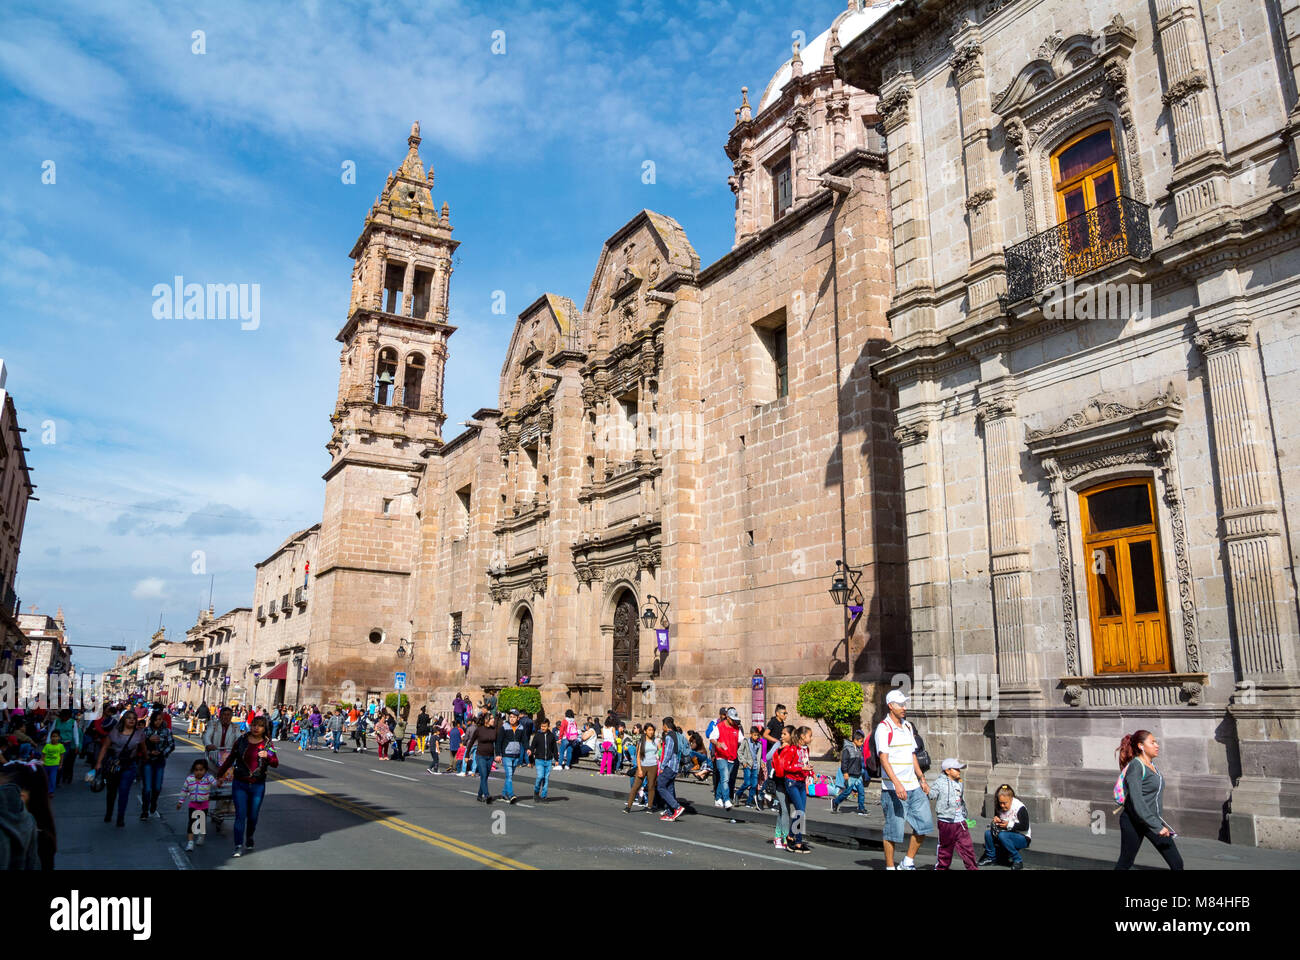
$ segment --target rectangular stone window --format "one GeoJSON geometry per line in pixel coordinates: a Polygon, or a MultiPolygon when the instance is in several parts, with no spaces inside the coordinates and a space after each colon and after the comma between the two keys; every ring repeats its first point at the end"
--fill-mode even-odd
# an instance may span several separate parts
{"type": "Polygon", "coordinates": [[[753,324],[753,330],[759,347],[756,351],[757,367],[752,376],[752,399],[756,404],[770,403],[787,397],[789,393],[789,365],[786,311],[782,309],[753,324]]]}
{"type": "Polygon", "coordinates": [[[467,485],[456,492],[455,516],[452,526],[456,537],[468,537],[470,529],[471,507],[471,485],[467,485]]]}
{"type": "Polygon", "coordinates": [[[395,501],[390,498],[383,498],[381,505],[381,512],[383,516],[387,517],[396,516],[396,510],[395,501]]]}
{"type": "Polygon", "coordinates": [[[454,640],[460,639],[462,632],[462,613],[458,611],[450,614],[450,632],[449,643],[454,640]]]}
{"type": "Polygon", "coordinates": [[[793,188],[790,158],[787,156],[771,166],[773,205],[773,221],[780,219],[791,207],[793,203],[793,188]]]}

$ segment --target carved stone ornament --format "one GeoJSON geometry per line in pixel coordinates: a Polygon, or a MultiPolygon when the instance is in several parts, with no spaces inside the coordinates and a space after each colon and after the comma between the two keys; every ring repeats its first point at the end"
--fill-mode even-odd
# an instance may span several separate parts
{"type": "Polygon", "coordinates": [[[930,424],[924,420],[914,423],[901,425],[894,429],[894,438],[900,445],[905,446],[920,443],[929,437],[930,424]]]}
{"type": "Polygon", "coordinates": [[[990,187],[979,190],[972,194],[966,201],[966,208],[974,210],[993,200],[995,195],[994,189],[990,187]]]}
{"type": "Polygon", "coordinates": [[[1162,96],[1162,102],[1166,106],[1181,100],[1199,90],[1208,88],[1208,80],[1204,72],[1198,71],[1174,83],[1162,96]]]}
{"type": "Polygon", "coordinates": [[[1235,321],[1224,325],[1199,332],[1194,336],[1194,340],[1199,349],[1207,355],[1247,346],[1251,343],[1253,331],[1252,324],[1248,321],[1235,321]]]}
{"type": "Polygon", "coordinates": [[[1162,393],[1136,406],[1097,398],[1053,428],[1026,431],[1028,451],[1038,458],[1049,485],[1050,516],[1055,527],[1061,595],[1067,672],[1076,676],[1081,662],[1075,620],[1076,581],[1070,538],[1069,512],[1065,501],[1071,492],[1088,487],[1091,475],[1120,466],[1139,466],[1161,476],[1167,508],[1172,543],[1187,666],[1192,672],[1200,669],[1197,610],[1193,590],[1174,433],[1181,419],[1182,403],[1171,383],[1162,393]]]}
{"type": "Polygon", "coordinates": [[[976,414],[978,420],[985,422],[1009,416],[1015,413],[1015,400],[1013,396],[1004,395],[1002,396],[995,396],[981,402],[977,405],[976,414]]]}
{"type": "Polygon", "coordinates": [[[964,81],[973,75],[972,67],[979,66],[982,50],[982,46],[978,41],[970,40],[959,46],[949,60],[950,69],[964,81]]]}
{"type": "Polygon", "coordinates": [[[877,109],[886,124],[891,125],[897,122],[905,122],[907,118],[907,108],[913,91],[910,86],[904,85],[895,90],[888,95],[879,99],[877,109]]]}
{"type": "Polygon", "coordinates": [[[1027,431],[1027,441],[1032,444],[1046,438],[1058,437],[1073,433],[1083,428],[1111,421],[1122,420],[1147,411],[1174,408],[1181,412],[1181,401],[1170,383],[1165,391],[1138,407],[1131,407],[1121,403],[1095,398],[1088,403],[1083,410],[1073,415],[1058,425],[1049,429],[1027,431]]]}

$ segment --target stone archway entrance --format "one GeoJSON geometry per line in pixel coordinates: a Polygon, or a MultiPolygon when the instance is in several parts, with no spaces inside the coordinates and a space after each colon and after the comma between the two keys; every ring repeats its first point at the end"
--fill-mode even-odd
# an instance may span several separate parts
{"type": "Polygon", "coordinates": [[[630,592],[625,592],[619,600],[614,613],[612,706],[613,711],[622,719],[631,717],[632,703],[632,678],[637,666],[639,650],[639,616],[636,603],[630,592]]]}
{"type": "Polygon", "coordinates": [[[532,674],[533,654],[533,619],[530,610],[524,610],[521,616],[518,628],[516,679],[526,676],[531,678],[532,674]]]}

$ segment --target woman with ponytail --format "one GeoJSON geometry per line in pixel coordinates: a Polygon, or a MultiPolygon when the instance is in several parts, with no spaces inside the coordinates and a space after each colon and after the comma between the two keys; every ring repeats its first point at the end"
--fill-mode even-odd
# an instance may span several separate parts
{"type": "Polygon", "coordinates": [[[1183,862],[1174,842],[1175,834],[1161,818],[1163,779],[1154,762],[1159,753],[1159,743],[1153,734],[1145,730],[1139,730],[1122,738],[1118,751],[1124,795],[1124,804],[1120,813],[1121,851],[1115,870],[1126,870],[1131,868],[1144,839],[1149,840],[1172,870],[1183,870],[1183,862]]]}

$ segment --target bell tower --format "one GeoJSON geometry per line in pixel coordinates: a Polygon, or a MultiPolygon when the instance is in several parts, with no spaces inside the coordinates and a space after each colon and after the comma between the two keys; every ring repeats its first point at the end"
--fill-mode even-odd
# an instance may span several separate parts
{"type": "Polygon", "coordinates": [[[310,586],[312,617],[306,656],[312,667],[302,695],[310,699],[336,695],[350,683],[364,689],[391,690],[394,670],[403,668],[399,648],[410,641],[412,627],[406,598],[419,549],[418,491],[442,444],[444,372],[452,326],[448,325],[448,288],[455,249],[447,203],[436,209],[432,196],[433,168],[426,170],[418,152],[421,140],[418,121],[411,128],[406,156],[368,212],[350,256],[354,262],[347,319],[336,338],[343,344],[332,435],[326,447],[330,454],[317,563],[310,586]]]}
{"type": "Polygon", "coordinates": [[[336,464],[348,458],[418,461],[425,447],[441,445],[443,383],[448,339],[455,329],[446,323],[452,256],[459,243],[453,240],[447,203],[438,212],[431,195],[435,175],[431,164],[426,175],[418,150],[421,139],[416,121],[408,139],[408,153],[395,174],[390,171],[381,195],[374,201],[350,256],[354,261],[348,319],[336,338],[343,344],[337,404],[331,419],[335,429],[327,447],[336,464]]]}

